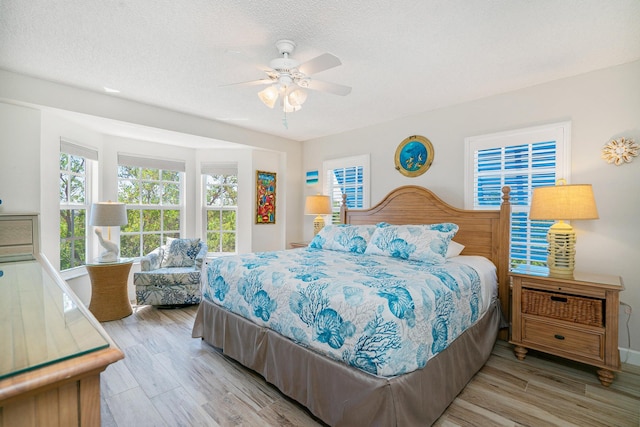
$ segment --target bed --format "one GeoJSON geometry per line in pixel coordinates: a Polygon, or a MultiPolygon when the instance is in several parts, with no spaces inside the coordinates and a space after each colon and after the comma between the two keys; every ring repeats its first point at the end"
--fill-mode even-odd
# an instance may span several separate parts
{"type": "MultiPolygon", "coordinates": [[[[343,204],[340,215],[346,230],[366,230],[369,239],[359,250],[333,251],[316,236],[309,248],[241,255],[212,261],[209,265],[203,300],[196,316],[192,336],[198,337],[262,376],[330,426],[405,426],[430,425],[437,419],[488,359],[509,307],[508,265],[510,217],[509,187],[503,188],[501,209],[494,211],[467,211],[450,206],[429,190],[418,186],[404,186],[393,191],[374,207],[366,210],[349,210],[343,204]],[[436,250],[425,253],[436,258],[424,262],[423,258],[390,256],[367,250],[390,233],[410,231],[413,235],[418,224],[439,224],[419,227],[418,240],[428,239],[436,250]],[[420,303],[432,306],[438,300],[446,301],[447,323],[444,327],[436,321],[427,327],[428,311],[420,303]],[[440,245],[450,238],[464,248],[459,257],[447,258],[440,245]],[[495,290],[486,291],[491,273],[476,273],[476,266],[488,264],[493,268],[495,290]],[[268,264],[274,262],[284,266],[284,270],[269,270],[268,264]],[[362,293],[378,298],[377,302],[363,302],[362,293]],[[384,344],[386,353],[376,353],[375,345],[384,344]],[[418,336],[418,330],[425,330],[430,337],[418,336]],[[436,276],[445,276],[443,283],[431,278],[436,276]],[[364,323],[357,323],[358,316],[365,316],[364,323]],[[409,335],[400,338],[400,331],[409,335]],[[382,285],[385,274],[389,280],[382,285]]],[[[363,233],[357,232],[349,242],[356,242],[363,233]]]]}

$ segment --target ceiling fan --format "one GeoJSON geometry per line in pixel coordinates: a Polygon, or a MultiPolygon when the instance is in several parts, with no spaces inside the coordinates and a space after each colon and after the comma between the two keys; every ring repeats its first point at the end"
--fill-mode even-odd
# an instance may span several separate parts
{"type": "Polygon", "coordinates": [[[232,85],[257,85],[268,84],[269,86],[258,93],[259,97],[266,106],[272,109],[279,98],[284,113],[300,110],[307,97],[306,89],[326,92],[342,96],[348,95],[351,91],[351,87],[334,83],[321,81],[311,77],[312,75],[341,65],[340,59],[331,54],[325,53],[303,63],[288,56],[295,50],[296,44],[290,40],[280,40],[275,44],[281,56],[270,61],[269,68],[263,69],[268,77],[261,79],[232,85]]]}

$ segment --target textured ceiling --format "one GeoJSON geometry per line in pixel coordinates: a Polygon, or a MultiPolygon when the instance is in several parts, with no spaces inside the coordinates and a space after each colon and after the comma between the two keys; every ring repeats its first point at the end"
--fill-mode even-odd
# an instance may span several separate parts
{"type": "Polygon", "coordinates": [[[258,1],[236,0],[0,0],[0,68],[96,91],[109,87],[122,91],[117,96],[217,120],[295,140],[304,140],[329,135],[639,59],[640,55],[640,0],[393,0],[258,1]],[[343,65],[314,75],[318,79],[352,86],[352,93],[345,97],[312,91],[301,111],[288,114],[288,130],[283,125],[283,111],[265,107],[256,96],[261,86],[223,86],[265,77],[260,68],[279,55],[274,45],[278,39],[291,39],[298,45],[292,56],[302,62],[328,51],[341,59],[343,65]]]}

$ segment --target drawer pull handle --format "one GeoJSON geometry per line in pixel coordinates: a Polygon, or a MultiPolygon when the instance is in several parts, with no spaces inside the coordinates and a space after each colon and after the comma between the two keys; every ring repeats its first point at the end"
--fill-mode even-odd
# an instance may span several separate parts
{"type": "Polygon", "coordinates": [[[562,302],[566,303],[569,300],[566,297],[552,296],[549,298],[553,301],[562,302]]]}
{"type": "Polygon", "coordinates": [[[563,340],[566,338],[563,335],[555,334],[554,337],[555,338],[559,340],[563,340]]]}

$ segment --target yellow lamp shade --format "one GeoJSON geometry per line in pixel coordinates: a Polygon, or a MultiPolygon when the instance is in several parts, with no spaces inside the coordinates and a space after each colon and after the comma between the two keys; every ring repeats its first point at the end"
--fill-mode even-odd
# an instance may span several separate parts
{"type": "Polygon", "coordinates": [[[554,186],[534,188],[529,216],[530,220],[557,220],[559,221],[550,227],[547,235],[548,249],[547,265],[551,276],[572,277],[575,266],[575,250],[576,236],[575,231],[571,225],[563,221],[568,220],[599,219],[591,184],[583,184],[569,185],[563,184],[564,180],[560,180],[558,185],[554,186]]]}
{"type": "Polygon", "coordinates": [[[327,215],[332,213],[331,201],[329,196],[321,195],[315,195],[313,196],[307,196],[305,203],[305,214],[310,215],[317,215],[314,221],[314,236],[324,227],[324,220],[321,215],[327,215]]]}
{"type": "Polygon", "coordinates": [[[576,184],[574,185],[560,185],[545,187],[538,187],[533,190],[532,200],[529,218],[536,220],[552,220],[595,219],[599,218],[591,184],[576,184]]]}

